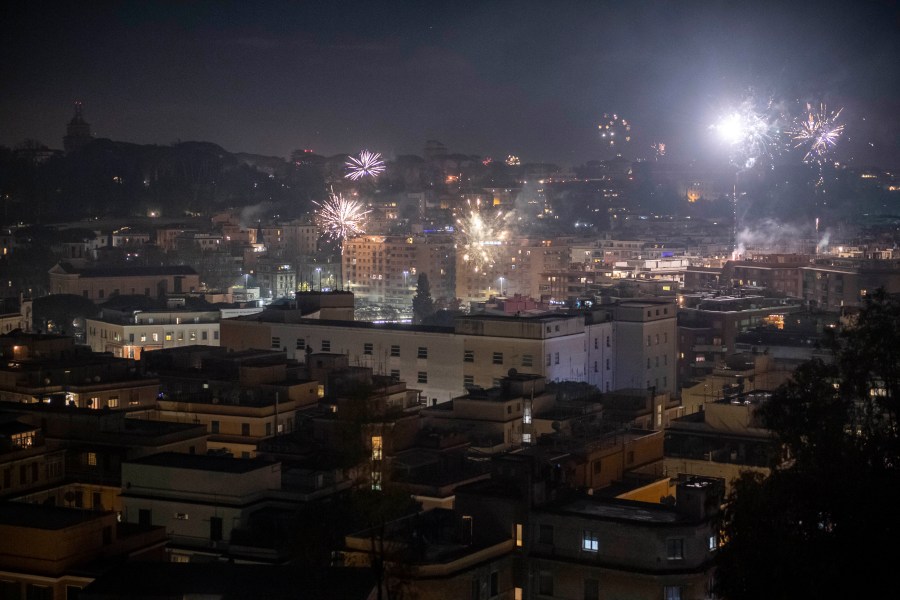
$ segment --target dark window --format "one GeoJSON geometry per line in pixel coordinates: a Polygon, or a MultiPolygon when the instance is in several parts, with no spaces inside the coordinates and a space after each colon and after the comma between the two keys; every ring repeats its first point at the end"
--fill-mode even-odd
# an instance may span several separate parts
{"type": "Polygon", "coordinates": [[[210,541],[218,541],[222,540],[223,526],[223,521],[221,517],[210,517],[210,541]]]}
{"type": "Polygon", "coordinates": [[[39,478],[39,463],[35,462],[31,464],[31,469],[32,473],[31,474],[32,482],[37,482],[39,478]]]}
{"type": "Polygon", "coordinates": [[[493,597],[499,595],[499,574],[496,570],[490,574],[490,596],[493,597]]]}
{"type": "Polygon", "coordinates": [[[242,423],[241,428],[241,435],[244,436],[249,436],[250,434],[250,424],[248,423],[242,423]]]}
{"type": "MultiPolygon", "coordinates": [[[[79,597],[81,592],[83,588],[78,586],[66,585],[66,600],[75,600],[79,597]]],[[[0,595],[0,598],[2,598],[2,595],[0,595]]]]}
{"type": "Polygon", "coordinates": [[[532,367],[533,365],[533,356],[528,354],[526,354],[522,356],[522,367],[532,367]]]}
{"type": "Polygon", "coordinates": [[[400,346],[398,345],[392,345],[390,351],[390,356],[395,357],[399,357],[400,355],[400,346]]]}
{"type": "Polygon", "coordinates": [[[53,596],[53,587],[33,584],[27,584],[26,600],[52,600],[53,596]]]}
{"type": "Polygon", "coordinates": [[[92,492],[92,509],[97,510],[103,510],[102,501],[102,494],[99,492],[92,492]]]}
{"type": "Polygon", "coordinates": [[[428,357],[428,351],[427,347],[418,347],[417,356],[417,358],[422,359],[427,359],[428,357]]]}
{"type": "Polygon", "coordinates": [[[424,384],[428,383],[428,376],[427,372],[418,372],[417,377],[417,383],[424,384]]]}
{"type": "Polygon", "coordinates": [[[552,525],[542,524],[539,527],[539,534],[538,539],[539,543],[552,545],[554,542],[554,529],[552,525]]]}
{"type": "Polygon", "coordinates": [[[306,344],[305,339],[296,339],[295,349],[300,350],[305,350],[306,344]]]}
{"type": "Polygon", "coordinates": [[[331,345],[330,340],[323,340],[322,343],[322,351],[325,352],[330,352],[331,350],[331,345]]]}
{"type": "Polygon", "coordinates": [[[464,378],[464,387],[474,386],[474,376],[470,375],[465,375],[464,378]]]}
{"type": "Polygon", "coordinates": [[[21,600],[20,582],[16,581],[0,580],[0,600],[21,600]]]}
{"type": "Polygon", "coordinates": [[[363,354],[366,355],[372,355],[373,353],[373,343],[369,342],[363,344],[363,354]]]}
{"type": "Polygon", "coordinates": [[[682,560],[684,557],[684,540],[681,538],[667,540],[667,556],[668,560],[682,560]]]}
{"type": "Polygon", "coordinates": [[[147,526],[152,525],[152,514],[150,509],[139,509],[138,522],[141,525],[145,525],[147,526]]]}
{"type": "Polygon", "coordinates": [[[497,364],[502,365],[503,363],[503,353],[501,352],[495,352],[494,351],[492,360],[493,364],[497,364]]]}
{"type": "Polygon", "coordinates": [[[464,362],[473,363],[474,361],[474,351],[469,350],[465,350],[467,351],[464,351],[464,362]]]}
{"type": "Polygon", "coordinates": [[[584,579],[584,600],[599,600],[599,581],[596,579],[584,579]]]}
{"type": "Polygon", "coordinates": [[[110,545],[112,542],[112,526],[106,526],[103,529],[102,537],[103,535],[103,545],[110,545]]]}
{"type": "Polygon", "coordinates": [[[400,378],[400,371],[397,369],[392,369],[390,372],[390,376],[393,378],[398,379],[400,378]]]}
{"type": "Polygon", "coordinates": [[[553,577],[552,573],[549,571],[540,571],[539,574],[538,590],[541,595],[545,595],[552,596],[554,592],[553,577]]]}
{"type": "Polygon", "coordinates": [[[280,349],[281,344],[280,337],[272,337],[271,340],[271,348],[274,349],[280,349]]]}
{"type": "Polygon", "coordinates": [[[211,421],[211,433],[218,434],[220,431],[220,422],[216,420],[212,420],[214,421],[211,421]]]}

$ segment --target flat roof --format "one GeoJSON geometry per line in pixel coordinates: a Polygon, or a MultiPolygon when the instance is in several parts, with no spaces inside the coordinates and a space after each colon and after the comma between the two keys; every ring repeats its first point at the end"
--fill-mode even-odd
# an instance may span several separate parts
{"type": "Polygon", "coordinates": [[[47,506],[22,502],[10,502],[0,503],[0,525],[24,527],[47,530],[61,530],[85,522],[93,520],[105,514],[87,510],[54,506],[47,506]]]}
{"type": "Polygon", "coordinates": [[[583,497],[562,504],[554,508],[554,512],[562,512],[604,519],[623,520],[647,523],[674,523],[682,520],[682,516],[678,513],[663,505],[658,505],[642,502],[623,500],[597,499],[583,497]]]}
{"type": "Polygon", "coordinates": [[[278,462],[260,458],[241,459],[224,456],[179,453],[175,452],[165,452],[144,457],[130,461],[126,461],[126,464],[136,464],[205,471],[211,471],[227,473],[245,473],[279,464],[278,462]]]}

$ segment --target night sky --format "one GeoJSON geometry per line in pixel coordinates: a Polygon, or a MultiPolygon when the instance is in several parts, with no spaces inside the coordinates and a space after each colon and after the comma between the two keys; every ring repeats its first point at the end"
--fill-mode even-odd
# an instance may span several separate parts
{"type": "Polygon", "coordinates": [[[12,146],[29,137],[59,149],[76,98],[84,103],[84,115],[96,136],[138,143],[168,144],[180,140],[211,141],[229,150],[287,157],[293,149],[308,148],[325,155],[371,148],[390,158],[400,154],[421,154],[426,139],[441,140],[451,151],[571,165],[611,155],[596,131],[604,113],[618,112],[633,123],[633,141],[620,150],[628,158],[650,157],[652,142],[664,142],[673,161],[715,156],[722,151],[708,127],[729,107],[748,97],[791,111],[809,99],[842,108],[847,133],[834,157],[852,164],[900,168],[900,3],[886,0],[879,2],[441,2],[43,2],[7,2],[0,9],[0,82],[0,144],[12,146]]]}

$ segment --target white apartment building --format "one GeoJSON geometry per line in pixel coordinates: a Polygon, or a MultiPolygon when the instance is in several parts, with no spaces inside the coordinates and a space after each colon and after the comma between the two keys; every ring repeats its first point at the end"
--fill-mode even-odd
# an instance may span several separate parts
{"type": "Polygon", "coordinates": [[[123,312],[104,309],[99,319],[86,319],[86,342],[94,352],[111,352],[114,356],[135,359],[140,359],[141,352],[193,345],[219,346],[219,322],[221,318],[221,311],[158,310],[123,312]]]}
{"type": "Polygon", "coordinates": [[[259,349],[282,349],[290,357],[304,362],[307,350],[348,355],[350,364],[371,367],[375,373],[393,376],[420,390],[429,403],[443,402],[464,394],[468,386],[493,387],[514,368],[518,373],[540,375],[551,381],[587,381],[603,391],[655,385],[659,391],[675,390],[675,304],[664,301],[630,301],[591,313],[551,313],[535,316],[476,315],[457,318],[454,328],[399,325],[376,325],[368,322],[298,319],[293,322],[269,322],[263,314],[221,321],[222,345],[232,350],[259,349]]]}

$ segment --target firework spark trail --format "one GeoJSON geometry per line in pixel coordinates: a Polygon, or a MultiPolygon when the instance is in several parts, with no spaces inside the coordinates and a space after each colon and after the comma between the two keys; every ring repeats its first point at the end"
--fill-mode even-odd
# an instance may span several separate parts
{"type": "Polygon", "coordinates": [[[824,103],[819,105],[818,110],[813,107],[811,103],[807,103],[805,115],[795,121],[792,128],[787,132],[795,143],[794,148],[806,148],[806,154],[802,161],[821,164],[825,161],[827,153],[836,145],[844,129],[844,125],[837,122],[843,109],[829,113],[824,103]]]}
{"type": "Polygon", "coordinates": [[[322,203],[315,203],[319,208],[316,212],[316,222],[325,235],[337,241],[342,241],[346,238],[364,234],[365,215],[369,213],[359,201],[345,199],[340,193],[335,194],[333,190],[329,194],[329,198],[322,203]]]}
{"type": "Polygon", "coordinates": [[[354,181],[367,177],[376,178],[385,171],[385,167],[384,162],[381,157],[380,153],[373,153],[367,150],[363,150],[358,156],[349,156],[345,165],[349,171],[344,177],[354,181]]]}
{"type": "Polygon", "coordinates": [[[469,213],[457,220],[459,237],[459,244],[463,251],[463,259],[466,264],[471,266],[474,272],[482,272],[496,262],[498,255],[498,249],[509,237],[509,232],[505,225],[507,215],[502,212],[491,214],[482,212],[479,202],[473,207],[469,202],[469,213]]]}

